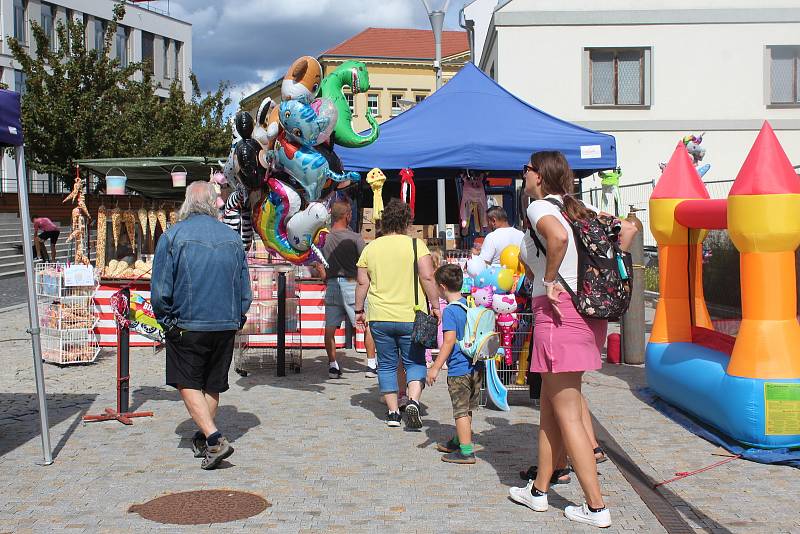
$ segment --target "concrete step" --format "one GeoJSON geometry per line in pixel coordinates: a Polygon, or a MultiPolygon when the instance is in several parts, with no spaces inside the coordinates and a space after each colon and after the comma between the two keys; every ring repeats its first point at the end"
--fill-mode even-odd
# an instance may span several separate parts
{"type": "Polygon", "coordinates": [[[25,272],[23,267],[22,267],[18,270],[0,273],[0,280],[19,276],[24,276],[25,272]]]}

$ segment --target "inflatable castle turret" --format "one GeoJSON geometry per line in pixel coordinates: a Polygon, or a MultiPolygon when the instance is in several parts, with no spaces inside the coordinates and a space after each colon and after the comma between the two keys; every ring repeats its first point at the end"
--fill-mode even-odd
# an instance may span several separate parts
{"type": "Polygon", "coordinates": [[[763,379],[800,377],[800,325],[797,319],[797,296],[795,266],[795,252],[800,244],[800,180],[769,124],[765,124],[735,180],[728,197],[728,232],[740,254],[742,305],[742,321],[727,373],[736,376],[763,379]]]}
{"type": "Polygon", "coordinates": [[[660,293],[650,343],[692,342],[692,318],[697,319],[697,324],[710,327],[710,319],[703,294],[701,250],[706,231],[691,230],[678,222],[675,216],[676,207],[689,199],[709,199],[708,192],[695,168],[684,144],[679,141],[653,192],[649,202],[650,224],[651,230],[658,244],[659,256],[659,287],[660,293]],[[675,276],[679,271],[685,273],[689,267],[694,276],[675,276]],[[686,305],[691,301],[692,308],[686,305]]]}
{"type": "Polygon", "coordinates": [[[704,185],[691,165],[685,149],[679,144],[650,199],[650,226],[659,246],[659,281],[661,293],[651,337],[646,350],[646,371],[649,387],[660,397],[743,444],[763,448],[800,448],[800,324],[798,318],[795,253],[800,243],[800,181],[769,124],[765,123],[732,187],[728,199],[710,200],[704,185]],[[726,229],[740,254],[742,319],[737,338],[714,332],[702,294],[702,242],[708,229],[726,229]]]}

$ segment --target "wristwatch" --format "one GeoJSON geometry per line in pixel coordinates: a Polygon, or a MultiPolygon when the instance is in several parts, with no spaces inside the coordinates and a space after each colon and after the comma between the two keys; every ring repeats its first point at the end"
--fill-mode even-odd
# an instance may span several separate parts
{"type": "Polygon", "coordinates": [[[354,310],[355,315],[356,314],[359,314],[364,313],[365,310],[363,309],[359,309],[361,310],[354,310]]]}

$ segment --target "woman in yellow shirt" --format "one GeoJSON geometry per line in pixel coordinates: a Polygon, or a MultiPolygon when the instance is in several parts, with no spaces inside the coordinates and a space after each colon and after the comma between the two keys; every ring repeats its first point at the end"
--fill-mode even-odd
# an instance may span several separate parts
{"type": "Polygon", "coordinates": [[[384,235],[374,240],[365,247],[357,263],[358,269],[355,309],[357,323],[362,324],[368,321],[377,351],[379,388],[386,400],[388,408],[386,423],[391,427],[400,427],[401,418],[398,406],[397,385],[398,353],[406,372],[408,403],[405,410],[407,428],[421,429],[419,401],[427,374],[424,346],[410,342],[415,315],[414,260],[418,268],[420,307],[440,319],[440,314],[432,260],[425,243],[416,238],[416,258],[411,239],[406,233],[411,222],[411,211],[408,205],[393,198],[382,212],[381,226],[384,235]],[[369,296],[368,318],[364,312],[364,303],[369,296]]]}

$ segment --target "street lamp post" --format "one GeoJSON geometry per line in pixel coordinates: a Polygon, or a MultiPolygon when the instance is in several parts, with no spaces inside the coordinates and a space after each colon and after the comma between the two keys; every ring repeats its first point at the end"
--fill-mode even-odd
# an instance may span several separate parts
{"type": "MultiPolygon", "coordinates": [[[[421,0],[427,11],[433,32],[435,45],[435,57],[434,61],[435,79],[435,87],[437,91],[441,87],[442,83],[441,50],[441,39],[445,15],[449,4],[450,0],[439,1],[440,9],[432,9],[432,2],[437,0],[421,0]]],[[[446,249],[446,215],[445,192],[445,181],[439,178],[437,181],[437,220],[442,248],[446,249]]]]}

